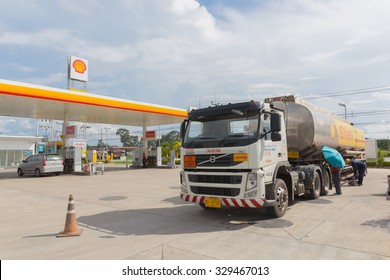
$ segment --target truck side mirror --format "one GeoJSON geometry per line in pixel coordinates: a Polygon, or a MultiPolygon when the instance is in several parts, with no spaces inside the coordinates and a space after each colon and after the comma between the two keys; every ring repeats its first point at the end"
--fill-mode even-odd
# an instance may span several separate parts
{"type": "MultiPolygon", "coordinates": [[[[271,132],[277,132],[281,131],[281,117],[280,115],[276,113],[272,113],[271,116],[271,132]]],[[[271,136],[272,138],[272,135],[271,136]]]]}
{"type": "Polygon", "coordinates": [[[183,142],[184,140],[184,139],[187,127],[188,121],[189,120],[185,120],[181,123],[180,130],[180,136],[182,140],[183,142]]]}
{"type": "Polygon", "coordinates": [[[271,140],[272,142],[276,142],[281,141],[281,134],[278,132],[272,132],[271,135],[271,140]]]}

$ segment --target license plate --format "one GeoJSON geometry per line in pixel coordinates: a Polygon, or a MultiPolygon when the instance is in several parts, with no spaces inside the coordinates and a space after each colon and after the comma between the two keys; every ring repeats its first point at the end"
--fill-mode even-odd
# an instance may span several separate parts
{"type": "Polygon", "coordinates": [[[207,197],[205,199],[205,207],[210,208],[221,208],[221,202],[219,198],[207,197]]]}

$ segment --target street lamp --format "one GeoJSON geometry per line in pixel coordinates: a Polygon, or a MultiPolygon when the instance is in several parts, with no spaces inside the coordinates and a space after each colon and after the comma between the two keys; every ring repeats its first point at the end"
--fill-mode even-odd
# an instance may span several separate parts
{"type": "MultiPolygon", "coordinates": [[[[44,141],[47,142],[49,141],[49,134],[46,132],[50,129],[52,133],[52,121],[50,120],[45,119],[41,119],[41,125],[40,123],[39,127],[44,129],[44,141]]],[[[51,140],[53,140],[52,138],[51,140]]]]}
{"type": "Polygon", "coordinates": [[[81,126],[81,129],[83,129],[84,139],[87,140],[87,129],[89,129],[92,127],[90,126],[85,123],[81,126]]]}
{"type": "Polygon", "coordinates": [[[345,119],[347,119],[347,113],[346,104],[340,103],[337,105],[344,107],[344,111],[345,119]]]}
{"type": "Polygon", "coordinates": [[[107,142],[107,136],[108,130],[112,129],[108,127],[103,128],[106,130],[106,153],[108,149],[107,142]]]}

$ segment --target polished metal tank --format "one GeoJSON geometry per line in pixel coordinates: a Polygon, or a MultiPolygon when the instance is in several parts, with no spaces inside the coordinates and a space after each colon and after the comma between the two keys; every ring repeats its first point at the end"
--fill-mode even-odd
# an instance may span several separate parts
{"type": "Polygon", "coordinates": [[[304,159],[321,157],[321,150],[324,145],[337,149],[341,152],[348,150],[360,151],[365,149],[365,141],[363,131],[354,127],[344,119],[339,117],[324,109],[308,102],[302,99],[290,96],[283,101],[272,101],[276,107],[284,110],[286,127],[288,154],[290,159],[304,159]]]}

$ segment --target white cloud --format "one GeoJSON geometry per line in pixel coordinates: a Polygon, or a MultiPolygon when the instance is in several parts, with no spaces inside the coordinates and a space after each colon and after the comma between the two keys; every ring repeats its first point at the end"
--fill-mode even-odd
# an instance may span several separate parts
{"type": "Polygon", "coordinates": [[[306,57],[303,57],[302,60],[312,63],[323,63],[330,60],[335,59],[337,59],[337,57],[344,54],[344,53],[349,51],[351,49],[344,48],[343,49],[339,49],[330,51],[331,52],[318,53],[310,55],[306,57]]]}
{"type": "Polygon", "coordinates": [[[8,63],[4,64],[0,64],[0,66],[3,70],[4,71],[8,70],[9,71],[11,69],[15,71],[26,73],[32,73],[36,71],[36,69],[32,67],[26,66],[28,65],[23,65],[19,63],[8,63]]]}
{"type": "Polygon", "coordinates": [[[63,48],[62,43],[69,42],[72,37],[70,31],[65,29],[54,29],[50,28],[34,32],[3,32],[0,36],[0,44],[20,45],[29,47],[34,46],[39,47],[50,48],[54,47],[59,49],[63,48]]]}
{"type": "Polygon", "coordinates": [[[0,134],[6,134],[12,132],[11,127],[8,126],[11,124],[15,124],[16,122],[16,120],[15,119],[11,119],[8,117],[0,117],[0,134]]]}
{"type": "Polygon", "coordinates": [[[265,90],[269,90],[276,89],[281,92],[283,92],[289,89],[289,86],[284,84],[270,83],[262,83],[260,84],[252,84],[249,88],[250,91],[265,90]]]}
{"type": "Polygon", "coordinates": [[[34,125],[32,120],[25,119],[20,121],[20,125],[23,130],[33,130],[31,129],[35,128],[35,123],[34,125]]]}
{"type": "MultiPolygon", "coordinates": [[[[76,16],[77,17],[90,17],[94,10],[96,10],[105,9],[104,5],[100,2],[102,1],[90,0],[77,1],[73,0],[59,0],[59,5],[65,12],[70,13],[76,16]]],[[[113,0],[110,4],[114,2],[113,0]]]]}
{"type": "Polygon", "coordinates": [[[66,81],[66,73],[52,73],[45,77],[37,77],[31,78],[26,80],[26,82],[33,84],[49,86],[53,84],[60,83],[64,81],[66,81]]]}

